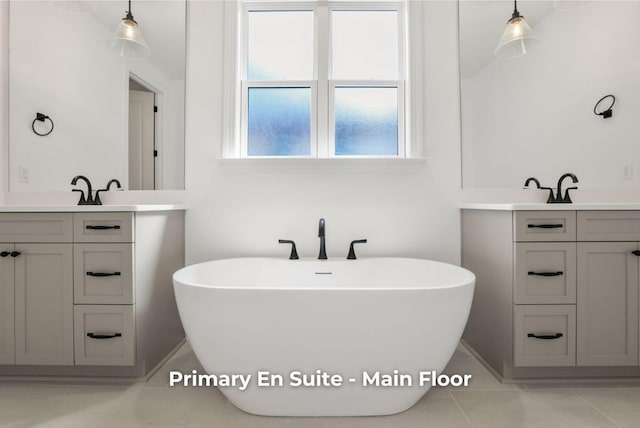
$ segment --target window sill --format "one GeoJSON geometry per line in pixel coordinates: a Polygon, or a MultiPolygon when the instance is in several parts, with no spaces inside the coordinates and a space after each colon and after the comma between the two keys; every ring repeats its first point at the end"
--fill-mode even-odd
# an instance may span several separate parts
{"type": "Polygon", "coordinates": [[[262,158],[219,158],[218,163],[222,168],[231,172],[264,173],[324,173],[329,172],[372,173],[382,172],[401,173],[416,173],[430,160],[426,158],[358,158],[354,157],[348,158],[296,158],[264,157],[262,158]]]}

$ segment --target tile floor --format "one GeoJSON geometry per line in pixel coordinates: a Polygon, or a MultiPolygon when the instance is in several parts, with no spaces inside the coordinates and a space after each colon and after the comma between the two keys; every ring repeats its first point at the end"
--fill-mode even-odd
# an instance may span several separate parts
{"type": "Polygon", "coordinates": [[[616,384],[525,384],[511,385],[501,384],[472,356],[461,345],[446,370],[451,373],[471,373],[473,377],[470,387],[463,389],[434,388],[411,409],[402,414],[384,417],[340,418],[278,418],[253,416],[237,410],[214,388],[168,388],[168,371],[173,370],[187,372],[193,369],[202,370],[189,346],[185,344],[148,382],[129,385],[85,385],[52,383],[0,382],[0,427],[43,427],[102,428],[152,426],[176,427],[239,428],[443,428],[476,428],[627,427],[640,428],[640,385],[616,384]]]}

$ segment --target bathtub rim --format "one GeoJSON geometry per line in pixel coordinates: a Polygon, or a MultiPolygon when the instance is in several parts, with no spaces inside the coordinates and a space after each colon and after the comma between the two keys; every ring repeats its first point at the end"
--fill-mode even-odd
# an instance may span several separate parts
{"type": "Polygon", "coordinates": [[[415,257],[386,257],[382,256],[360,257],[356,260],[337,259],[319,260],[314,257],[302,257],[298,260],[294,260],[282,259],[282,257],[269,256],[251,256],[247,257],[233,257],[217,259],[200,262],[185,266],[172,274],[172,280],[175,288],[177,284],[193,287],[218,290],[267,291],[358,291],[366,292],[381,291],[396,291],[443,290],[469,286],[474,287],[476,280],[475,274],[464,267],[450,263],[415,257]],[[278,286],[260,287],[241,285],[237,286],[204,284],[196,283],[192,281],[188,281],[178,278],[191,268],[204,264],[234,260],[273,260],[296,263],[302,261],[323,263],[332,262],[356,263],[360,261],[373,261],[382,259],[423,261],[439,265],[443,265],[455,268],[462,271],[463,274],[469,277],[464,281],[459,281],[455,283],[443,285],[419,286],[387,287],[365,287],[361,286],[357,287],[319,287],[315,286],[301,287],[288,287],[278,286]]]}

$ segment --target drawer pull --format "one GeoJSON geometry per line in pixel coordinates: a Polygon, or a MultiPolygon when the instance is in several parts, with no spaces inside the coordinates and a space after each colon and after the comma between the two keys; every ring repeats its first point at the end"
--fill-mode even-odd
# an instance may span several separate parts
{"type": "Polygon", "coordinates": [[[533,228],[550,229],[554,229],[561,228],[565,225],[561,224],[537,224],[539,225],[533,224],[528,224],[528,228],[533,228]]]}
{"type": "Polygon", "coordinates": [[[87,225],[86,228],[88,230],[112,230],[110,229],[119,230],[121,227],[118,225],[109,226],[105,225],[87,225]]]}
{"type": "Polygon", "coordinates": [[[537,335],[532,333],[528,333],[530,334],[527,334],[527,337],[539,339],[543,339],[547,340],[558,339],[564,336],[563,335],[562,333],[558,333],[551,335],[537,335]]]}
{"type": "Polygon", "coordinates": [[[552,277],[564,275],[562,271],[552,272],[538,272],[530,271],[529,270],[528,275],[533,276],[535,276],[552,277]]]}
{"type": "Polygon", "coordinates": [[[118,271],[116,272],[86,272],[86,276],[101,277],[120,276],[121,274],[122,273],[118,271]]]}
{"type": "Polygon", "coordinates": [[[87,333],[87,337],[94,339],[110,339],[118,337],[121,337],[122,335],[121,333],[105,334],[87,333]]]}
{"type": "Polygon", "coordinates": [[[636,256],[640,256],[640,251],[636,250],[635,250],[631,252],[633,253],[632,254],[636,256]]]}
{"type": "Polygon", "coordinates": [[[10,252],[5,251],[1,251],[3,252],[0,252],[0,257],[4,258],[10,255],[10,252]]]}

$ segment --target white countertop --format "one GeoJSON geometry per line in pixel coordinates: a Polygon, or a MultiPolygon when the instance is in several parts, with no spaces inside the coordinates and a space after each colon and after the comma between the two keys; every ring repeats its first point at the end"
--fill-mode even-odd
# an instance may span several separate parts
{"type": "Polygon", "coordinates": [[[554,211],[571,210],[640,210],[640,191],[633,189],[608,189],[576,190],[571,193],[574,202],[569,204],[561,203],[547,204],[548,191],[538,190],[507,189],[466,189],[461,192],[459,205],[459,209],[515,211],[524,210],[554,211]]]}
{"type": "Polygon", "coordinates": [[[546,211],[597,210],[640,210],[640,203],[636,202],[632,203],[617,202],[611,203],[586,203],[574,203],[568,204],[558,203],[554,204],[540,203],[464,203],[460,204],[460,209],[493,210],[505,210],[509,211],[530,210],[546,211]]]}
{"type": "Polygon", "coordinates": [[[181,204],[132,204],[128,205],[84,205],[80,206],[76,205],[0,205],[0,213],[5,212],[135,212],[158,211],[186,210],[186,205],[181,204]]]}
{"type": "Polygon", "coordinates": [[[112,191],[101,193],[102,205],[77,205],[79,194],[70,192],[6,192],[0,194],[0,212],[124,212],[169,211],[187,209],[186,198],[186,191],[112,191]]]}

